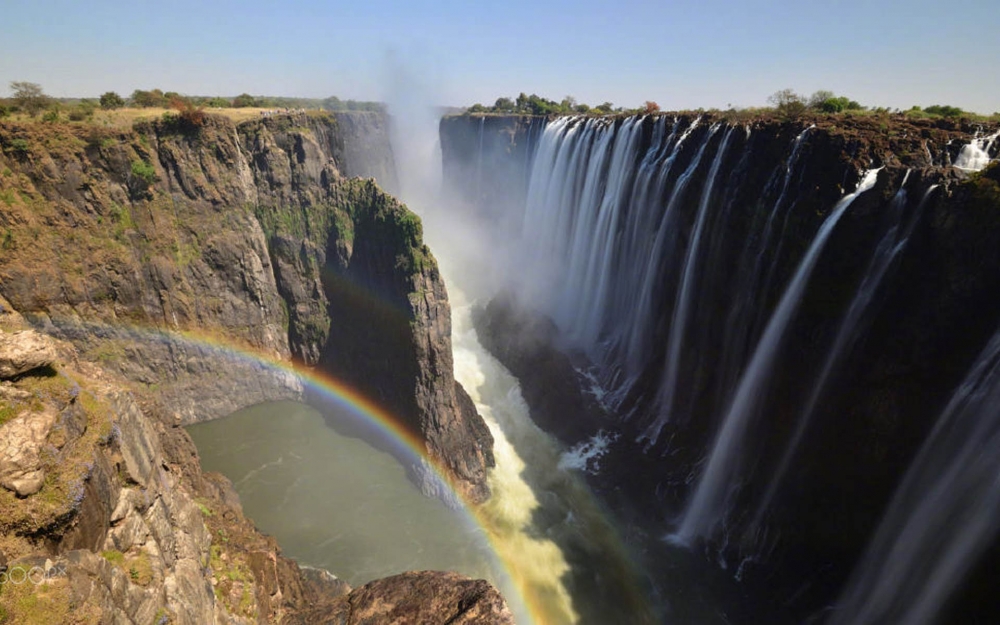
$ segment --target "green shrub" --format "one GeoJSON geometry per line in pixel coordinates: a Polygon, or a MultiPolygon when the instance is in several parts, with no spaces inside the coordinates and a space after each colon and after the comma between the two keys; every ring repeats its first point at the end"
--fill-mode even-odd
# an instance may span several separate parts
{"type": "Polygon", "coordinates": [[[961,108],[949,105],[933,105],[924,108],[923,110],[926,114],[948,118],[962,117],[966,112],[961,108]]]}
{"type": "Polygon", "coordinates": [[[125,105],[125,100],[120,95],[113,91],[109,91],[100,96],[100,107],[105,110],[111,110],[121,108],[125,105]]]}
{"type": "Polygon", "coordinates": [[[131,172],[134,177],[143,182],[147,186],[154,184],[156,181],[156,176],[155,169],[152,164],[146,162],[141,160],[132,161],[131,168],[131,172]]]}
{"type": "Polygon", "coordinates": [[[41,121],[48,123],[54,123],[60,121],[60,115],[58,111],[54,109],[50,109],[44,113],[41,118],[41,121]]]}
{"type": "Polygon", "coordinates": [[[10,141],[9,146],[10,151],[18,155],[26,155],[30,150],[29,142],[25,139],[19,139],[14,139],[10,141]]]}

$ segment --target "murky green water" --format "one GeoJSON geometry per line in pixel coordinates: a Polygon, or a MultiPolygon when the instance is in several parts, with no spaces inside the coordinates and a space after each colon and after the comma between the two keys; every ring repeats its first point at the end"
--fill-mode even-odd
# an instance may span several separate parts
{"type": "Polygon", "coordinates": [[[307,565],[325,568],[355,586],[380,577],[410,570],[450,570],[496,582],[497,575],[482,530],[472,524],[465,512],[451,510],[436,500],[423,496],[408,479],[405,470],[395,458],[361,440],[342,435],[327,425],[322,416],[311,407],[296,402],[274,402],[250,407],[218,420],[191,426],[187,429],[199,449],[203,470],[220,472],[232,480],[247,516],[263,531],[276,537],[285,554],[307,565]]]}

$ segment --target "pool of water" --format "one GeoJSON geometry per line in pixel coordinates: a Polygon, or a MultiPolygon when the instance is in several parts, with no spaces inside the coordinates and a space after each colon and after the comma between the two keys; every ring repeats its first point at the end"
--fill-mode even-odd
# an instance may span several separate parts
{"type": "Polygon", "coordinates": [[[411,570],[449,570],[498,583],[499,572],[483,532],[464,511],[452,509],[418,491],[397,459],[357,438],[343,435],[327,425],[322,415],[308,405],[286,401],[255,405],[218,420],[189,426],[188,431],[197,446],[204,471],[220,472],[232,480],[246,514],[262,531],[276,537],[284,554],[306,565],[325,568],[354,586],[385,576],[411,570]]]}

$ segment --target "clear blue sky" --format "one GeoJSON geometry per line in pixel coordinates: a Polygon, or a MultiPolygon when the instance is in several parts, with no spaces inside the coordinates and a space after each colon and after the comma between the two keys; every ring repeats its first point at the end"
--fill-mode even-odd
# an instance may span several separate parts
{"type": "Polygon", "coordinates": [[[542,0],[463,1],[175,0],[0,0],[0,95],[12,79],[37,82],[55,96],[94,96],[111,89],[127,95],[137,88],[159,88],[197,95],[255,94],[384,99],[401,73],[416,79],[442,104],[492,103],[498,96],[533,92],[557,100],[569,94],[584,102],[636,106],[650,98],[666,109],[763,105],[768,95],[787,86],[805,94],[825,88],[871,105],[899,107],[945,103],[984,113],[1000,112],[1000,0],[774,0],[657,2],[597,0],[562,2],[542,0]]]}

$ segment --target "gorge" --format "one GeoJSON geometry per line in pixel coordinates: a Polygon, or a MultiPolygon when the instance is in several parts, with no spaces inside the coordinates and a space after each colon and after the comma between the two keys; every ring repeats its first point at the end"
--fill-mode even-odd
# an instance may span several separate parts
{"type": "MultiPolygon", "coordinates": [[[[988,622],[997,616],[997,441],[1000,286],[1000,171],[998,129],[945,120],[817,115],[810,119],[740,118],[708,113],[567,117],[460,115],[433,121],[414,160],[412,128],[396,128],[381,113],[291,113],[236,123],[210,115],[199,128],[168,118],[121,129],[0,122],[0,347],[38,335],[33,366],[0,373],[0,444],[17,432],[38,449],[33,465],[0,446],[0,565],[70,571],[37,601],[77,606],[81,622],[386,622],[777,623],[988,622]],[[395,509],[410,525],[365,551],[362,528],[376,531],[395,509]],[[350,489],[382,488],[388,502],[375,523],[350,489]],[[404,573],[400,568],[463,568],[471,575],[404,573]],[[429,154],[442,172],[407,170],[429,154]]],[[[23,597],[0,588],[0,606],[24,611],[23,597]]]]}

